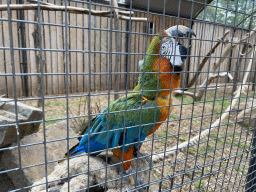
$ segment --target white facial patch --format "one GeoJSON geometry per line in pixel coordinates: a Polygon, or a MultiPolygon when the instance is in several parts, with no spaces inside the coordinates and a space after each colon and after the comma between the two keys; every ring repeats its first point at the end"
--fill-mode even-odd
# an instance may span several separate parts
{"type": "Polygon", "coordinates": [[[161,48],[161,56],[169,60],[173,65],[180,66],[184,63],[183,62],[181,58],[178,41],[173,38],[164,38],[163,41],[161,48]]]}

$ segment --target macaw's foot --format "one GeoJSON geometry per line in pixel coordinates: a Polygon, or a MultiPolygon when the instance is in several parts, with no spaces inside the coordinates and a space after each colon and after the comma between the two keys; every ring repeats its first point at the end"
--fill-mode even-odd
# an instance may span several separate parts
{"type": "Polygon", "coordinates": [[[148,163],[149,163],[149,167],[152,168],[153,167],[153,163],[151,159],[151,156],[149,154],[140,152],[140,150],[137,150],[134,154],[134,156],[138,157],[136,158],[141,158],[141,157],[145,158],[148,163]]]}
{"type": "MultiPolygon", "coordinates": [[[[139,175],[137,175],[135,170],[130,167],[128,170],[124,171],[119,171],[119,174],[124,176],[129,175],[129,177],[125,177],[124,179],[129,182],[131,182],[132,185],[138,187],[142,188],[141,187],[144,186],[143,188],[146,188],[144,183],[142,179],[137,176],[139,175]]],[[[140,192],[143,192],[143,190],[141,189],[137,190],[140,192]]],[[[126,191],[128,190],[129,192],[129,189],[126,189],[126,191]]]]}

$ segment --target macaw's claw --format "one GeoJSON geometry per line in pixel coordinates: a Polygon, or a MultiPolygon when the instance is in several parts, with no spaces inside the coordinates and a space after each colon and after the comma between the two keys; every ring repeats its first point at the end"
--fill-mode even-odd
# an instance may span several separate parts
{"type": "MultiPolygon", "coordinates": [[[[123,171],[119,171],[119,174],[124,176],[128,175],[130,176],[123,178],[127,181],[130,181],[132,185],[136,187],[140,187],[141,188],[142,186],[146,186],[145,185],[141,178],[138,177],[135,170],[130,167],[128,170],[121,172],[123,171]]],[[[141,189],[138,190],[139,192],[143,192],[143,190],[141,189]]],[[[129,189],[125,189],[125,191],[129,191],[129,189]]],[[[147,187],[142,187],[145,188],[147,187]]]]}
{"type": "Polygon", "coordinates": [[[151,156],[149,154],[140,152],[140,150],[137,150],[134,155],[138,158],[142,158],[141,157],[145,158],[148,163],[149,163],[149,167],[152,168],[153,167],[153,163],[151,159],[151,156]]]}

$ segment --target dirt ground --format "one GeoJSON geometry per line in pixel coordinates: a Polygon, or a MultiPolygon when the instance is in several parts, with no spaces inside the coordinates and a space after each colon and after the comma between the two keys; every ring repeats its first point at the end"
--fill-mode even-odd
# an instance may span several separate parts
{"type": "MultiPolygon", "coordinates": [[[[156,181],[164,177],[162,184],[162,191],[168,188],[172,185],[174,191],[243,191],[249,162],[250,153],[248,153],[251,144],[252,132],[250,127],[245,127],[240,124],[236,123],[237,111],[229,113],[229,118],[223,120],[220,126],[211,131],[208,137],[203,138],[200,142],[183,150],[175,155],[165,158],[165,160],[154,164],[152,172],[156,181]],[[173,179],[170,178],[174,175],[173,179]]],[[[208,90],[205,97],[200,101],[193,103],[193,99],[187,96],[181,97],[173,97],[173,102],[174,108],[167,122],[163,123],[159,129],[143,143],[142,152],[150,153],[164,153],[164,151],[197,135],[204,130],[209,128],[221,115],[221,114],[230,104],[232,97],[232,86],[223,86],[219,88],[208,90]]],[[[67,117],[67,99],[63,96],[65,98],[46,99],[44,107],[46,126],[53,123],[60,121],[67,117]]],[[[80,132],[82,122],[87,120],[83,117],[77,118],[80,116],[89,114],[87,107],[88,101],[85,96],[79,97],[72,96],[68,99],[69,107],[69,111],[70,123],[77,128],[77,133],[80,132]]],[[[102,95],[92,95],[90,99],[91,113],[95,114],[107,107],[109,102],[114,101],[113,94],[109,98],[106,91],[101,93],[94,93],[102,95]]],[[[249,100],[255,93],[250,89],[248,95],[243,95],[239,102],[249,100]]],[[[22,102],[32,106],[37,107],[37,100],[23,101],[22,102]]]]}

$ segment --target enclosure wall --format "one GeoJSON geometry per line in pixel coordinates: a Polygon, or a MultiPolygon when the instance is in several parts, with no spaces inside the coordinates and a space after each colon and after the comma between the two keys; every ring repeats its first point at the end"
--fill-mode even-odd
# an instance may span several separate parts
{"type": "MultiPolygon", "coordinates": [[[[248,31],[243,29],[239,29],[225,26],[197,21],[192,22],[188,19],[181,19],[166,15],[164,18],[158,14],[153,13],[147,14],[142,11],[134,10],[134,16],[148,18],[149,21],[155,25],[152,29],[153,34],[146,33],[146,22],[132,22],[119,19],[120,46],[120,53],[116,53],[116,37],[117,33],[114,29],[114,19],[106,17],[90,16],[91,27],[89,28],[88,19],[89,15],[83,14],[68,13],[68,24],[67,36],[68,42],[65,41],[65,13],[61,11],[41,11],[42,29],[41,27],[43,55],[43,69],[40,68],[37,14],[37,10],[24,10],[24,22],[20,22],[21,16],[21,11],[11,11],[13,44],[14,48],[14,61],[15,67],[17,96],[35,96],[39,94],[40,89],[39,85],[41,69],[44,75],[45,95],[66,94],[66,71],[69,78],[68,85],[70,93],[87,92],[89,87],[94,91],[102,91],[114,88],[114,84],[116,80],[115,76],[118,76],[119,90],[132,89],[137,85],[139,68],[138,64],[143,58],[148,46],[154,35],[171,26],[178,24],[185,25],[193,28],[198,37],[188,42],[184,40],[183,44],[187,46],[191,42],[191,57],[185,63],[186,77],[184,75],[181,86],[184,86],[193,76],[197,69],[200,62],[216,43],[217,39],[221,38],[226,30],[230,30],[229,37],[239,38],[248,31]],[[68,69],[66,69],[65,50],[67,44],[68,53],[68,69]],[[120,57],[120,62],[116,63],[116,56],[120,57]],[[88,48],[88,39],[92,40],[88,48]],[[91,74],[91,85],[89,85],[89,78],[91,74]],[[88,57],[90,53],[91,59],[90,64],[88,57]],[[25,44],[22,48],[22,38],[25,44]],[[108,81],[111,74],[111,82],[108,81]],[[24,64],[24,57],[27,58],[24,64]],[[20,27],[23,23],[23,29],[20,27]]],[[[7,11],[0,11],[0,47],[4,47],[0,51],[0,74],[4,75],[0,77],[0,95],[4,94],[8,97],[13,97],[13,84],[11,64],[8,19],[7,11]]],[[[249,62],[244,59],[238,59],[239,52],[242,52],[243,45],[239,45],[237,50],[234,50],[226,60],[220,67],[219,71],[230,71],[233,76],[237,76],[238,81],[242,79],[244,64],[249,62]]],[[[202,71],[204,71],[197,80],[197,84],[201,84],[206,77],[209,69],[211,69],[213,61],[222,56],[222,52],[225,45],[222,43],[208,61],[202,71]]],[[[70,6],[81,7],[88,8],[86,4],[71,1],[70,6]]],[[[109,10],[109,7],[92,5],[92,10],[109,10]]],[[[52,1],[47,1],[62,6],[64,2],[60,0],[52,1]]],[[[220,78],[217,83],[224,83],[230,81],[225,78],[220,78]]],[[[6,0],[0,0],[1,4],[6,4],[6,0]]],[[[19,1],[13,0],[10,3],[16,3],[19,1]]],[[[252,77],[249,81],[253,81],[252,77]]]]}

